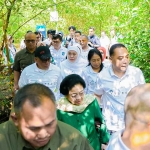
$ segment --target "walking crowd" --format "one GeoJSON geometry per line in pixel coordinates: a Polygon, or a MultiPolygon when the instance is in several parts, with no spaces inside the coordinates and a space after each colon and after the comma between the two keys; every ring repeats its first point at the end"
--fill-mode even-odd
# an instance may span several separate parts
{"type": "MultiPolygon", "coordinates": [[[[96,35],[94,26],[89,28],[89,35],[82,34],[81,31],[76,30],[74,26],[68,27],[69,35],[65,37],[63,31],[57,32],[52,29],[47,31],[47,39],[43,39],[42,33],[38,32],[27,31],[25,37],[20,46],[21,50],[16,53],[12,52],[12,48],[9,48],[9,52],[13,54],[13,59],[12,59],[14,75],[14,89],[15,93],[14,102],[9,121],[0,125],[0,149],[5,150],[32,150],[36,149],[41,150],[114,150],[150,150],[150,104],[150,84],[146,84],[142,71],[138,68],[130,64],[130,58],[128,50],[124,44],[119,43],[114,28],[110,33],[110,39],[103,30],[100,38],[96,35]]],[[[12,37],[8,37],[8,40],[12,46],[12,37]]]]}

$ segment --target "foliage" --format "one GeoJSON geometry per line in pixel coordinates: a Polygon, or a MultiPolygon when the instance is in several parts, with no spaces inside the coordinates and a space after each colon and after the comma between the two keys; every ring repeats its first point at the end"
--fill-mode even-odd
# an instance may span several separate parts
{"type": "Polygon", "coordinates": [[[136,66],[140,68],[143,72],[146,80],[146,82],[150,82],[150,51],[150,16],[149,18],[150,10],[150,6],[148,1],[130,1],[130,3],[125,2],[123,6],[122,5],[122,10],[115,16],[119,18],[115,25],[120,28],[121,28],[122,31],[120,32],[124,34],[124,38],[121,40],[124,44],[125,43],[129,50],[131,55],[131,63],[136,66]]]}

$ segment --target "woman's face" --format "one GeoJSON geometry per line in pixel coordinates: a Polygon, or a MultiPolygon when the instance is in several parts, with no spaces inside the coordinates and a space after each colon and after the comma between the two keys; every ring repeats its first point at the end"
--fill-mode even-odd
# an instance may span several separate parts
{"type": "Polygon", "coordinates": [[[97,69],[101,67],[100,66],[102,62],[100,56],[94,53],[94,54],[91,59],[90,62],[93,69],[97,69]]]}
{"type": "Polygon", "coordinates": [[[74,105],[81,105],[83,101],[84,97],[84,89],[82,85],[80,84],[76,84],[69,92],[68,96],[67,94],[67,99],[74,105]]]}
{"type": "Polygon", "coordinates": [[[78,55],[76,51],[72,50],[71,49],[68,53],[68,56],[67,56],[70,62],[75,62],[76,58],[77,60],[78,55]]]}

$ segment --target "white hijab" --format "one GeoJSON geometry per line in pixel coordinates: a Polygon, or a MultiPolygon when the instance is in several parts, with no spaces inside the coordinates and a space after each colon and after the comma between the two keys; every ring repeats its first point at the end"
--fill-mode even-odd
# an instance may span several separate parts
{"type": "Polygon", "coordinates": [[[62,76],[63,78],[68,75],[71,74],[76,74],[81,75],[83,69],[88,65],[86,61],[79,55],[81,55],[81,51],[82,49],[80,45],[78,44],[74,44],[76,45],[70,46],[68,48],[67,54],[68,57],[68,53],[68,52],[72,50],[76,52],[78,56],[77,57],[75,61],[73,62],[71,62],[68,58],[67,56],[67,58],[66,60],[61,63],[61,70],[62,76]]]}

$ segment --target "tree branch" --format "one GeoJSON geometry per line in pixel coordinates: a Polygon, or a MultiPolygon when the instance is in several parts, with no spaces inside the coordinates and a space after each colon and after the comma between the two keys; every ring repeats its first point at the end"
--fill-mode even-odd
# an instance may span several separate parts
{"type": "Polygon", "coordinates": [[[50,7],[54,6],[55,5],[56,5],[67,2],[69,0],[65,0],[67,1],[60,2],[56,4],[49,5],[47,8],[47,9],[43,9],[31,18],[26,21],[21,25],[18,27],[19,28],[15,30],[12,34],[12,36],[23,26],[30,21],[35,18],[41,13],[46,10],[50,7]]]}

